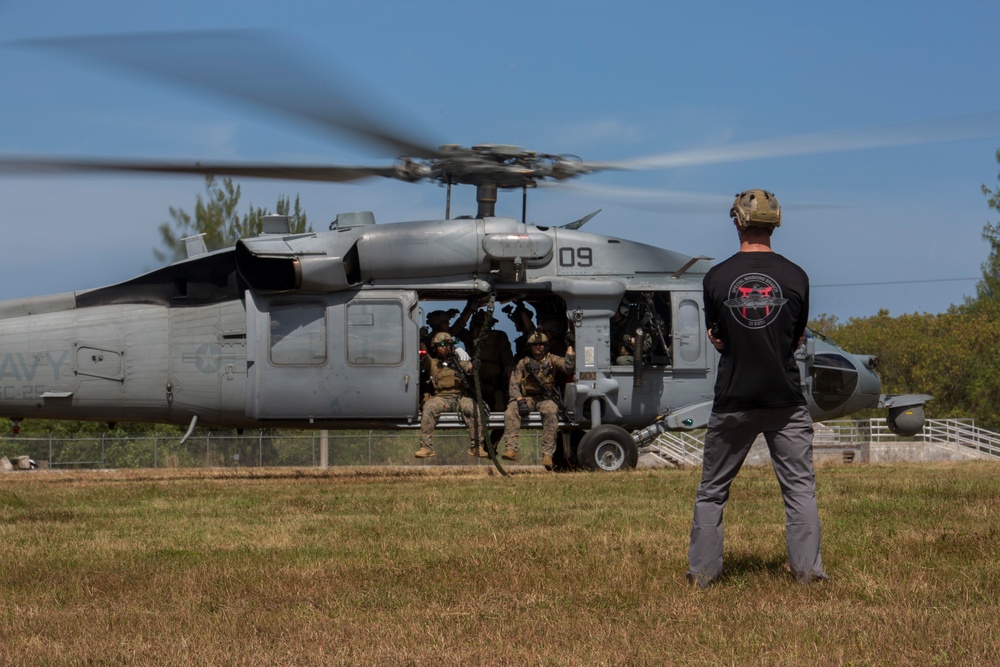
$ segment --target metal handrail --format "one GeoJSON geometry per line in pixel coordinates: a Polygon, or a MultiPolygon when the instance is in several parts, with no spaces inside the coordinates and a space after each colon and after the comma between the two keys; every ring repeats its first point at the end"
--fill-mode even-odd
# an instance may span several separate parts
{"type": "Polygon", "coordinates": [[[976,427],[972,424],[961,420],[928,420],[921,435],[924,442],[957,444],[993,456],[1000,457],[1000,434],[976,427]]]}
{"type": "Polygon", "coordinates": [[[699,437],[685,431],[673,432],[667,431],[660,434],[648,448],[682,465],[700,465],[702,461],[702,455],[704,446],[703,437],[699,437]]]}
{"type": "Polygon", "coordinates": [[[1000,457],[1000,434],[976,426],[973,419],[928,419],[919,433],[909,437],[900,436],[890,431],[886,418],[872,418],[867,420],[836,420],[825,422],[816,429],[816,442],[835,445],[911,441],[935,444],[949,444],[974,450],[995,457],[1000,457]]]}

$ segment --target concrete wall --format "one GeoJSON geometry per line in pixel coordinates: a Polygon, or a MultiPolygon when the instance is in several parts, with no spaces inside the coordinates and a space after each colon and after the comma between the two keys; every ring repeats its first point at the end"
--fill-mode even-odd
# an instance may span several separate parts
{"type": "MultiPolygon", "coordinates": [[[[969,448],[949,443],[893,442],[875,442],[877,443],[837,444],[814,443],[814,463],[818,465],[835,464],[910,462],[957,461],[979,459],[997,459],[969,448]]],[[[764,440],[762,436],[756,440],[746,461],[746,465],[770,465],[770,457],[764,440]]]]}

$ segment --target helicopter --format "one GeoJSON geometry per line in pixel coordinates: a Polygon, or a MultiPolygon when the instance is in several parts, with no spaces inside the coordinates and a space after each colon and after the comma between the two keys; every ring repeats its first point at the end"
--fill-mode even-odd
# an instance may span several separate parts
{"type": "MultiPolygon", "coordinates": [[[[18,156],[0,157],[0,172],[152,172],[346,182],[376,177],[442,184],[448,191],[444,219],[383,223],[370,211],[340,212],[325,231],[291,234],[284,216],[267,217],[262,235],[238,240],[233,247],[209,252],[200,236],[186,239],[187,258],[123,282],[93,289],[0,302],[0,415],[18,422],[25,418],[188,424],[187,437],[197,425],[224,428],[416,429],[420,422],[421,323],[439,305],[463,301],[492,313],[498,307],[512,315],[531,311],[556,345],[570,338],[577,351],[576,372],[561,386],[560,457],[565,465],[611,472],[636,466],[638,456],[661,432],[703,429],[710,416],[718,357],[704,325],[702,281],[712,259],[581,230],[592,216],[543,225],[496,215],[497,192],[521,189],[525,208],[530,189],[602,171],[661,167],[670,160],[601,162],[493,143],[432,146],[379,124],[355,104],[320,110],[211,79],[192,83],[340,130],[397,152],[393,164],[370,166],[252,164],[18,156]],[[476,215],[451,217],[451,192],[457,186],[476,188],[476,215]],[[635,348],[628,363],[619,356],[614,317],[628,311],[635,348]]],[[[890,429],[913,435],[923,426],[926,395],[882,395],[875,356],[850,353],[811,331],[796,356],[811,416],[818,422],[870,408],[886,409],[890,429]]],[[[166,59],[122,57],[140,45],[218,41],[220,35],[61,39],[51,44],[170,78],[183,78],[166,59]]],[[[485,413],[490,428],[502,428],[503,412],[485,413]]],[[[438,427],[461,428],[459,415],[445,415],[438,427]]],[[[541,425],[536,412],[525,425],[541,425]]]]}

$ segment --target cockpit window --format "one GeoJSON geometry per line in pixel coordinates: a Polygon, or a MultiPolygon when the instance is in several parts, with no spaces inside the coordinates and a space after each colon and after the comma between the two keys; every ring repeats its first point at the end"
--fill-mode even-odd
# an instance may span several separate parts
{"type": "Polygon", "coordinates": [[[831,410],[845,403],[854,393],[858,384],[858,373],[854,364],[843,355],[831,353],[822,353],[816,355],[814,359],[811,374],[813,382],[813,396],[818,407],[825,410],[831,410]]]}

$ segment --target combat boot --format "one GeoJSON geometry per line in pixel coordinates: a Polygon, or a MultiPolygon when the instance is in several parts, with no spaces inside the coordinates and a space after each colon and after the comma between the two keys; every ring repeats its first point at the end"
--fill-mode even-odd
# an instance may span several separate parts
{"type": "Polygon", "coordinates": [[[502,459],[510,461],[518,461],[518,451],[513,449],[509,448],[505,450],[501,456],[502,459]]]}
{"type": "Polygon", "coordinates": [[[489,458],[490,456],[488,451],[481,445],[477,446],[473,445],[468,450],[469,455],[474,457],[483,458],[489,458]]]}
{"type": "Polygon", "coordinates": [[[542,458],[542,464],[546,470],[553,470],[554,466],[553,460],[551,455],[545,454],[542,458]]]}
{"type": "Polygon", "coordinates": [[[414,456],[419,459],[435,457],[435,453],[433,449],[429,446],[423,445],[415,452],[414,456]]]}

